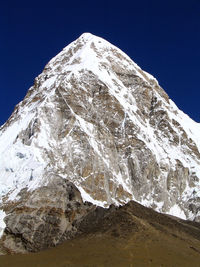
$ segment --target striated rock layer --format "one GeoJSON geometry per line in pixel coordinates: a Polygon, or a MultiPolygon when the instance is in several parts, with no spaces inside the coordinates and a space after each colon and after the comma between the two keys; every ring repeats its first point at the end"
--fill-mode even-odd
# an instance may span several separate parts
{"type": "Polygon", "coordinates": [[[177,108],[160,86],[155,78],[142,70],[126,55],[120,50],[101,38],[85,33],[67,47],[47,64],[44,70],[36,79],[23,101],[18,104],[10,118],[0,129],[0,232],[4,251],[36,251],[47,247],[53,246],[74,235],[76,228],[74,222],[81,221],[88,212],[95,207],[87,202],[97,206],[108,207],[112,204],[123,205],[132,199],[157,211],[200,222],[200,152],[200,125],[192,120],[177,108]]]}

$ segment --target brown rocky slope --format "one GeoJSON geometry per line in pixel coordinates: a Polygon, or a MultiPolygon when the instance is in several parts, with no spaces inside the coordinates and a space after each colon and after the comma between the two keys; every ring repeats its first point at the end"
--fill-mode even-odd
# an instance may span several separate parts
{"type": "Polygon", "coordinates": [[[74,239],[66,242],[52,249],[32,254],[1,256],[0,267],[9,266],[35,266],[64,266],[159,266],[199,266],[200,258],[200,223],[185,221],[178,218],[166,215],[160,214],[133,201],[124,206],[118,207],[112,206],[108,209],[104,209],[100,207],[94,207],[82,221],[77,223],[78,233],[74,239]]]}

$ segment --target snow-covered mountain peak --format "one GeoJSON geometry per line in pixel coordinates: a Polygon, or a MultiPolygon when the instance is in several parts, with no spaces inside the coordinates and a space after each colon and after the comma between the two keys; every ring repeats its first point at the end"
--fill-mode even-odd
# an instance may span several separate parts
{"type": "Polygon", "coordinates": [[[92,42],[99,43],[103,42],[105,45],[107,42],[107,45],[110,45],[106,40],[93,34],[86,32],[82,34],[78,39],[84,40],[82,41],[85,43],[92,42]]]}
{"type": "Polygon", "coordinates": [[[58,181],[59,189],[61,181],[68,181],[67,190],[71,188],[80,192],[82,200],[91,202],[96,205],[106,207],[111,204],[122,205],[131,200],[135,200],[146,206],[151,207],[157,211],[189,219],[200,220],[200,144],[199,139],[200,125],[194,122],[176,107],[154,77],[144,71],[125,54],[121,50],[99,37],[86,33],[66,47],[45,66],[44,70],[35,80],[34,84],[28,91],[24,100],[17,105],[11,117],[0,129],[0,202],[2,206],[1,219],[6,215],[5,211],[13,213],[8,207],[18,206],[27,201],[23,199],[25,195],[31,208],[42,205],[43,200],[37,198],[43,190],[51,194],[46,188],[50,187],[58,181]]]}
{"type": "Polygon", "coordinates": [[[76,40],[67,46],[55,57],[47,64],[45,68],[45,72],[50,76],[58,74],[61,75],[68,71],[78,72],[84,69],[88,69],[99,76],[99,72],[111,71],[114,69],[115,72],[118,69],[122,68],[128,72],[133,72],[139,77],[149,83],[149,82],[158,84],[157,80],[151,75],[141,70],[141,68],[135,63],[122,51],[118,48],[102,38],[96,36],[89,33],[84,33],[76,40]]]}

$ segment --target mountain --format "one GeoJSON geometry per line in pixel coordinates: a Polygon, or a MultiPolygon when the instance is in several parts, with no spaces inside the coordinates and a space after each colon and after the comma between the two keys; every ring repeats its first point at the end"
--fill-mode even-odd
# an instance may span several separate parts
{"type": "Polygon", "coordinates": [[[176,107],[154,77],[142,70],[123,52],[106,41],[87,32],[65,48],[45,66],[44,70],[35,80],[34,84],[28,91],[23,101],[18,104],[10,118],[0,129],[0,219],[1,247],[3,252],[15,252],[36,251],[51,247],[75,236],[78,232],[78,224],[97,206],[107,208],[113,204],[117,206],[124,205],[132,200],[160,212],[200,222],[200,168],[200,124],[196,123],[176,107]]]}

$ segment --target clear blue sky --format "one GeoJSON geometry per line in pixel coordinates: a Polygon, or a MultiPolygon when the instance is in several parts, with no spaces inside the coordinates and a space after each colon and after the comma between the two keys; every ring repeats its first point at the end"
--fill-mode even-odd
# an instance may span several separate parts
{"type": "Polygon", "coordinates": [[[141,68],[155,76],[173,101],[186,113],[195,120],[200,122],[200,85],[199,81],[200,71],[200,0],[174,1],[168,0],[115,1],[111,0],[103,1],[75,1],[71,0],[62,2],[56,1],[54,5],[47,1],[36,2],[29,8],[27,2],[1,3],[0,14],[0,94],[0,125],[4,123],[11,114],[16,104],[23,99],[28,89],[33,83],[35,77],[41,73],[47,62],[68,44],[84,32],[90,32],[106,39],[120,48],[132,58],[141,68]]]}

